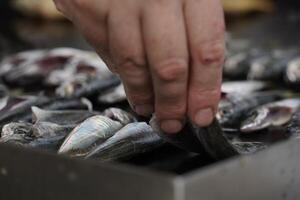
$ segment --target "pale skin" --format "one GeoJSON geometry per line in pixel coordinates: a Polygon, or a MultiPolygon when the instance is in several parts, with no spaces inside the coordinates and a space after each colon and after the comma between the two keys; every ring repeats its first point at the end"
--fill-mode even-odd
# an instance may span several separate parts
{"type": "Polygon", "coordinates": [[[72,21],[107,64],[111,71],[119,74],[125,87],[126,93],[131,106],[138,115],[148,116],[155,112],[160,126],[165,132],[171,134],[179,132],[182,128],[187,117],[196,124],[202,127],[208,126],[212,121],[215,115],[220,97],[220,89],[222,78],[222,67],[224,59],[224,29],[225,29],[223,12],[220,0],[54,0],[58,9],[68,18],[72,21]]]}

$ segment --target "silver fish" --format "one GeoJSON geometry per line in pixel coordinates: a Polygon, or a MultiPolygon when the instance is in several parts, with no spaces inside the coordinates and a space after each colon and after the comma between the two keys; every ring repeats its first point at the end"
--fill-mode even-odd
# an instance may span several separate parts
{"type": "Polygon", "coordinates": [[[240,127],[241,120],[242,120],[246,117],[247,113],[258,106],[271,102],[282,99],[285,94],[280,91],[269,91],[265,92],[257,92],[248,94],[242,93],[232,93],[226,94],[224,98],[222,98],[219,104],[218,112],[217,114],[217,118],[222,126],[226,128],[240,127]]]}
{"type": "Polygon", "coordinates": [[[260,81],[230,81],[222,83],[221,91],[224,93],[236,93],[234,92],[241,93],[248,93],[255,92],[266,89],[270,86],[270,84],[266,82],[260,81]]]}
{"type": "Polygon", "coordinates": [[[103,93],[98,97],[98,101],[101,103],[108,104],[118,103],[126,100],[126,95],[123,84],[120,84],[120,85],[107,91],[106,91],[103,93]]]}
{"type": "Polygon", "coordinates": [[[37,107],[32,107],[33,120],[35,123],[40,122],[49,122],[57,124],[64,125],[77,124],[92,116],[100,113],[83,110],[53,110],[55,111],[49,110],[44,110],[37,107]]]}
{"type": "Polygon", "coordinates": [[[30,50],[32,51],[27,51],[18,53],[7,57],[3,59],[3,60],[0,64],[0,77],[4,77],[7,73],[18,68],[22,67],[28,63],[29,63],[36,60],[45,55],[46,51],[44,50],[30,50]]]}
{"type": "Polygon", "coordinates": [[[4,143],[8,143],[20,145],[27,147],[37,148],[44,149],[57,150],[67,135],[67,134],[71,132],[76,125],[60,125],[52,123],[46,122],[40,122],[35,124],[25,123],[11,123],[4,126],[2,132],[2,136],[0,142],[4,143]]]}
{"type": "Polygon", "coordinates": [[[300,57],[297,57],[289,62],[285,73],[285,79],[287,83],[293,86],[299,86],[300,82],[300,57]]]}
{"type": "Polygon", "coordinates": [[[257,49],[255,49],[254,48],[246,51],[241,51],[228,56],[224,64],[224,76],[227,78],[237,79],[241,79],[246,78],[250,69],[251,62],[255,59],[264,55],[266,53],[261,50],[257,49]]]}
{"type": "Polygon", "coordinates": [[[119,130],[124,126],[121,123],[113,120],[105,116],[97,115],[87,119],[75,128],[67,137],[61,146],[58,152],[61,154],[66,154],[73,157],[77,157],[84,156],[96,146],[102,143],[115,134],[119,130]]]}
{"type": "Polygon", "coordinates": [[[252,111],[248,118],[242,123],[241,128],[241,132],[246,133],[252,132],[260,130],[271,127],[279,127],[284,125],[291,120],[291,119],[293,115],[297,110],[300,106],[300,99],[286,99],[284,100],[270,103],[263,105],[252,111]]]}
{"type": "Polygon", "coordinates": [[[121,109],[117,108],[109,108],[105,110],[104,110],[103,114],[108,117],[114,120],[119,122],[124,125],[126,125],[132,122],[133,122],[137,121],[135,117],[131,114],[121,109]]]}
{"type": "Polygon", "coordinates": [[[103,161],[110,161],[120,159],[128,158],[133,156],[137,154],[144,153],[152,150],[158,147],[163,143],[162,139],[158,136],[148,124],[143,122],[139,123],[131,123],[127,125],[114,134],[113,136],[100,145],[87,155],[86,158],[94,158],[103,161]]]}
{"type": "Polygon", "coordinates": [[[277,81],[282,80],[284,76],[284,72],[287,66],[289,61],[293,59],[298,53],[295,49],[289,49],[287,50],[275,50],[269,55],[264,56],[257,59],[252,62],[248,76],[249,79],[259,80],[272,81],[277,81]]]}
{"type": "Polygon", "coordinates": [[[286,126],[285,128],[285,132],[287,133],[290,138],[295,139],[300,139],[300,109],[298,109],[295,113],[292,118],[286,126]]]}
{"type": "Polygon", "coordinates": [[[268,147],[265,143],[261,142],[233,142],[232,144],[236,150],[240,153],[245,155],[250,154],[252,154],[267,148],[268,147]]]}

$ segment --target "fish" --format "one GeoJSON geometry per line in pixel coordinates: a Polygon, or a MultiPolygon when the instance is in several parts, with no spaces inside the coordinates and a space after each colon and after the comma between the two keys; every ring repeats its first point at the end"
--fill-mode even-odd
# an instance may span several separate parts
{"type": "Polygon", "coordinates": [[[265,149],[269,146],[268,145],[262,142],[234,142],[232,144],[237,151],[241,154],[245,155],[250,154],[252,154],[265,149]]]}
{"type": "Polygon", "coordinates": [[[18,97],[9,97],[5,107],[0,111],[0,127],[8,123],[21,121],[26,122],[31,122],[32,118],[31,107],[36,106],[48,110],[55,110],[78,109],[91,109],[91,105],[92,105],[90,101],[86,99],[71,99],[51,98],[43,96],[20,96],[18,97]]]}
{"type": "Polygon", "coordinates": [[[284,77],[284,73],[290,60],[292,60],[298,53],[299,52],[294,49],[290,49],[286,50],[273,50],[270,55],[263,56],[255,60],[251,63],[250,69],[248,75],[248,79],[254,80],[275,81],[282,81],[284,77]]]}
{"type": "Polygon", "coordinates": [[[255,92],[267,89],[272,85],[268,82],[258,81],[252,80],[250,81],[231,81],[223,82],[222,85],[221,89],[222,93],[244,93],[248,93],[255,92]]]}
{"type": "Polygon", "coordinates": [[[18,122],[19,123],[11,123],[4,126],[2,132],[0,142],[4,143],[8,143],[20,145],[26,147],[34,148],[51,150],[53,151],[57,151],[59,147],[62,143],[67,135],[69,133],[73,130],[76,125],[60,125],[48,122],[39,122],[34,124],[18,122]]]}
{"type": "Polygon", "coordinates": [[[98,102],[100,102],[102,104],[110,104],[119,103],[125,101],[126,101],[126,95],[123,84],[121,84],[117,86],[104,92],[100,95],[98,97],[98,102]]]}
{"type": "MultiPolygon", "coordinates": [[[[53,70],[63,68],[65,67],[71,57],[68,55],[63,55],[55,54],[51,51],[45,50],[44,53],[39,54],[39,58],[38,55],[26,58],[26,62],[24,62],[16,67],[12,68],[11,70],[7,71],[3,77],[6,83],[12,85],[23,86],[21,87],[36,85],[44,85],[44,81],[46,78],[53,70]]],[[[37,54],[34,50],[31,54],[37,54]]]]}
{"type": "Polygon", "coordinates": [[[272,127],[280,127],[284,125],[290,121],[293,115],[297,110],[300,106],[300,99],[294,98],[292,99],[285,99],[280,101],[274,102],[273,102],[260,106],[253,111],[249,115],[246,120],[243,121],[241,125],[240,131],[243,133],[249,133],[261,130],[272,127]]]}
{"type": "Polygon", "coordinates": [[[189,119],[185,121],[185,125],[179,133],[175,134],[167,134],[162,131],[158,125],[157,119],[155,115],[153,115],[150,121],[150,125],[165,142],[173,145],[184,150],[189,152],[193,152],[202,155],[204,155],[216,160],[220,160],[228,158],[239,155],[238,151],[237,151],[223,132],[218,120],[214,119],[210,125],[206,127],[200,127],[193,123],[189,119]]]}
{"type": "Polygon", "coordinates": [[[291,140],[292,139],[300,139],[300,109],[298,109],[294,114],[291,119],[287,124],[285,127],[285,132],[291,140]]]}
{"type": "Polygon", "coordinates": [[[111,107],[111,108],[106,109],[103,111],[103,115],[121,123],[122,125],[126,125],[132,122],[136,122],[137,120],[134,115],[130,114],[130,113],[118,108],[111,107]]]}
{"type": "MultiPolygon", "coordinates": [[[[21,120],[27,117],[26,116],[30,115],[31,117],[31,111],[30,113],[31,106],[38,105],[43,105],[49,102],[49,98],[45,97],[31,96],[20,96],[16,97],[12,96],[6,99],[6,100],[2,102],[2,108],[0,111],[0,127],[11,122],[23,121],[21,120]]],[[[30,122],[30,120],[23,120],[24,121],[30,122]]]]}
{"type": "Polygon", "coordinates": [[[300,57],[297,57],[295,58],[289,62],[285,72],[285,77],[284,79],[286,84],[289,86],[293,87],[293,89],[297,89],[300,83],[300,57]]]}
{"type": "Polygon", "coordinates": [[[147,123],[143,122],[138,122],[134,123],[131,123],[125,126],[114,134],[114,135],[105,141],[105,142],[98,146],[84,158],[90,158],[99,160],[103,162],[112,161],[122,159],[127,159],[135,155],[151,151],[157,148],[163,144],[163,141],[147,123]]]}
{"type": "Polygon", "coordinates": [[[119,78],[115,75],[111,75],[110,77],[103,79],[96,78],[92,79],[88,82],[82,85],[82,86],[75,90],[76,89],[72,90],[75,91],[69,96],[72,96],[72,98],[89,97],[98,96],[102,93],[120,84],[121,82],[119,78]]]}
{"type": "Polygon", "coordinates": [[[0,63],[0,77],[3,78],[7,73],[20,67],[26,65],[31,62],[38,59],[43,56],[45,55],[46,51],[44,50],[28,50],[30,51],[25,51],[15,54],[5,57],[0,63]]]}
{"type": "Polygon", "coordinates": [[[34,106],[30,109],[32,109],[32,113],[33,117],[32,118],[34,123],[41,122],[49,122],[62,125],[74,124],[78,124],[85,120],[86,119],[92,116],[99,114],[98,112],[94,112],[86,110],[44,110],[34,106]]]}
{"type": "Polygon", "coordinates": [[[281,91],[268,91],[264,92],[256,92],[248,94],[242,93],[232,93],[226,94],[224,98],[221,99],[219,105],[217,113],[217,118],[222,127],[227,128],[233,128],[240,127],[241,121],[245,119],[248,112],[254,109],[258,106],[271,102],[282,99],[285,94],[281,91]]]}
{"type": "Polygon", "coordinates": [[[67,137],[59,149],[58,154],[64,154],[68,155],[72,157],[82,157],[86,156],[89,152],[97,146],[104,142],[109,138],[113,136],[113,135],[124,126],[120,122],[113,120],[105,116],[100,115],[96,115],[89,118],[84,121],[74,129],[72,131],[67,137]]]}
{"type": "Polygon", "coordinates": [[[251,63],[253,60],[266,54],[263,50],[262,50],[254,48],[248,50],[242,51],[228,55],[228,56],[225,61],[223,70],[225,78],[233,79],[237,79],[241,80],[242,79],[246,79],[248,75],[250,69],[251,63]]]}

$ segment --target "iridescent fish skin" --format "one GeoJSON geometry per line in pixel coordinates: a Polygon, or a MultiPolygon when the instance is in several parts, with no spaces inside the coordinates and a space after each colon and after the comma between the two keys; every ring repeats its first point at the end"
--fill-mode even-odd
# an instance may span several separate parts
{"type": "Polygon", "coordinates": [[[270,83],[265,82],[261,81],[229,81],[222,83],[221,91],[226,94],[227,93],[248,93],[260,91],[266,89],[270,87],[270,83]]]}
{"type": "Polygon", "coordinates": [[[102,161],[111,161],[121,159],[129,158],[135,155],[153,150],[159,147],[163,142],[161,138],[157,135],[149,125],[143,122],[131,123],[127,125],[114,134],[113,136],[97,147],[85,157],[90,158],[96,159],[102,161]]]}
{"type": "Polygon", "coordinates": [[[25,147],[30,147],[34,148],[58,150],[59,146],[63,141],[67,134],[71,132],[76,125],[60,125],[48,122],[39,122],[35,124],[25,123],[19,122],[17,123],[12,123],[8,124],[3,127],[2,136],[0,140],[0,143],[7,143],[21,145],[25,147]]]}
{"type": "Polygon", "coordinates": [[[92,116],[99,114],[99,113],[86,110],[44,110],[37,107],[32,107],[33,121],[36,122],[51,122],[57,124],[63,125],[74,124],[78,124],[85,120],[86,119],[92,116]]]}
{"type": "Polygon", "coordinates": [[[297,110],[300,106],[300,99],[287,99],[279,101],[266,104],[259,107],[252,111],[248,118],[242,123],[240,131],[244,133],[249,133],[253,132],[272,127],[280,127],[284,125],[290,121],[293,115],[297,110]]]}
{"type": "Polygon", "coordinates": [[[246,155],[248,154],[252,154],[267,148],[268,147],[265,143],[261,142],[234,142],[232,144],[237,151],[242,154],[246,155]]]}
{"type": "Polygon", "coordinates": [[[113,108],[109,108],[105,110],[104,109],[103,115],[108,117],[114,120],[119,122],[124,125],[126,125],[132,122],[133,122],[137,121],[135,117],[131,114],[123,110],[118,108],[115,108],[111,107],[113,108]]]}
{"type": "Polygon", "coordinates": [[[85,120],[72,131],[67,137],[61,146],[58,152],[61,154],[65,154],[73,157],[77,157],[84,156],[96,146],[99,145],[115,134],[119,130],[124,126],[121,123],[113,120],[105,116],[100,115],[96,115],[85,120]]]}
{"type": "Polygon", "coordinates": [[[222,98],[219,104],[218,112],[217,114],[217,118],[222,126],[226,128],[239,127],[242,120],[246,117],[247,113],[258,106],[271,102],[282,99],[283,97],[283,93],[279,91],[270,91],[266,92],[259,92],[248,94],[238,93],[234,93],[226,94],[224,98],[222,98]]]}

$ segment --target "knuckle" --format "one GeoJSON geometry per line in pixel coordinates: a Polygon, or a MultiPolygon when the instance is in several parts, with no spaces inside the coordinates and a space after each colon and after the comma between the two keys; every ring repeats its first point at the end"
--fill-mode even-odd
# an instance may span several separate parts
{"type": "Polygon", "coordinates": [[[218,67],[222,67],[224,60],[224,52],[225,50],[224,43],[222,40],[218,40],[216,41],[207,41],[200,44],[197,51],[196,56],[197,61],[204,65],[213,65],[218,67]]]}
{"type": "Polygon", "coordinates": [[[184,79],[186,78],[188,71],[188,61],[185,59],[181,59],[175,58],[173,59],[169,59],[158,64],[154,64],[153,71],[154,75],[160,80],[166,82],[173,82],[184,79]]]}
{"type": "Polygon", "coordinates": [[[120,62],[117,62],[118,71],[128,78],[129,79],[135,80],[139,80],[142,78],[144,78],[144,72],[146,63],[144,58],[135,56],[127,56],[120,59],[120,62]]]}
{"type": "Polygon", "coordinates": [[[200,107],[205,107],[213,105],[218,103],[219,102],[221,93],[220,92],[220,88],[191,88],[190,91],[189,100],[189,104],[194,105],[196,105],[200,107]]]}
{"type": "Polygon", "coordinates": [[[172,105],[168,105],[167,109],[165,105],[164,106],[160,108],[158,104],[158,109],[155,111],[158,117],[162,119],[173,118],[181,118],[185,115],[186,111],[186,105],[184,104],[176,104],[172,105]]]}
{"type": "Polygon", "coordinates": [[[132,103],[133,102],[135,104],[147,104],[152,102],[153,96],[151,92],[145,93],[147,92],[137,92],[139,91],[129,89],[127,93],[128,93],[128,97],[132,103]]]}

